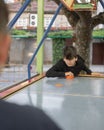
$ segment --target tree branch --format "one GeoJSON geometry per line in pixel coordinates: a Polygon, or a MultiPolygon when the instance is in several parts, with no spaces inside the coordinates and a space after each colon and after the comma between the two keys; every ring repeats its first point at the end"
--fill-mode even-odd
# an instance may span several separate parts
{"type": "Polygon", "coordinates": [[[104,24],[104,12],[102,12],[92,18],[92,28],[93,28],[100,24],[104,24]]]}

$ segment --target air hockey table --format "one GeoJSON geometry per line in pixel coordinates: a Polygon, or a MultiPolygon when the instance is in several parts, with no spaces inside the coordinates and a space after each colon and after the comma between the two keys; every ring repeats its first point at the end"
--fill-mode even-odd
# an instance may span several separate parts
{"type": "Polygon", "coordinates": [[[36,82],[20,90],[5,98],[8,102],[12,102],[21,105],[26,105],[35,106],[41,109],[47,114],[64,130],[103,130],[104,128],[104,78],[81,77],[77,77],[73,79],[55,78],[50,78],[44,77],[36,82]]]}

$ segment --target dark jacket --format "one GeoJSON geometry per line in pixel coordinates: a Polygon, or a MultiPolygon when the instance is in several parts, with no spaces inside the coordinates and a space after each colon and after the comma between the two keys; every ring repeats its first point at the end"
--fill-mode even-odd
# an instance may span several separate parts
{"type": "Polygon", "coordinates": [[[6,102],[2,100],[0,100],[0,130],[61,130],[44,112],[39,109],[35,108],[36,107],[25,106],[21,106],[14,104],[6,102]]]}
{"type": "Polygon", "coordinates": [[[65,60],[61,59],[53,66],[46,72],[46,77],[65,77],[65,72],[70,72],[70,71],[75,75],[73,76],[78,76],[78,75],[82,69],[84,71],[88,74],[91,74],[91,70],[89,69],[87,68],[89,67],[86,67],[84,59],[82,59],[78,54],[78,60],[76,62],[75,66],[68,67],[64,61],[65,60]]]}

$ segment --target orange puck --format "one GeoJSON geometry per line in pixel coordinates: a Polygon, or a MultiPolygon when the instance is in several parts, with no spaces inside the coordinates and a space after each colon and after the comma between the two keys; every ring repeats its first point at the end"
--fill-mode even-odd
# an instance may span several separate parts
{"type": "Polygon", "coordinates": [[[70,75],[66,76],[66,79],[73,79],[75,77],[73,75],[70,75]]]}
{"type": "Polygon", "coordinates": [[[63,85],[59,83],[55,84],[56,87],[62,87],[63,85]]]}

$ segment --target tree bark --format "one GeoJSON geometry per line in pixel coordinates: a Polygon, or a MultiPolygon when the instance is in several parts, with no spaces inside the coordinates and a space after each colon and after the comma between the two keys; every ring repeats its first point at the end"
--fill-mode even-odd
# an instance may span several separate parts
{"type": "Polygon", "coordinates": [[[86,64],[89,65],[89,61],[90,55],[89,57],[90,52],[89,54],[90,50],[90,45],[92,38],[92,31],[93,31],[91,27],[91,13],[89,12],[78,12],[80,17],[80,18],[77,23],[75,27],[75,45],[77,49],[78,54],[84,59],[85,59],[86,64]]]}

